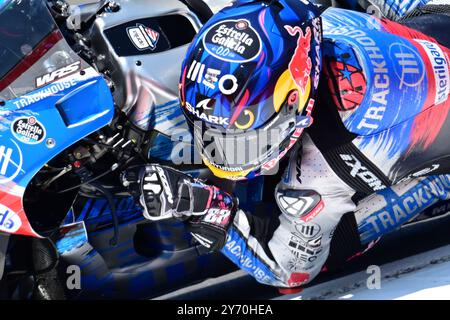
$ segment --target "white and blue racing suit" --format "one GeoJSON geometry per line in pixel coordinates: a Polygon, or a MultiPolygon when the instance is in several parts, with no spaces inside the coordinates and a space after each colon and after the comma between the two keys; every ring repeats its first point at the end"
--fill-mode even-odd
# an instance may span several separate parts
{"type": "MultiPolygon", "coordinates": [[[[372,246],[382,235],[424,215],[433,215],[448,211],[450,196],[450,106],[449,43],[441,44],[420,33],[393,22],[377,20],[375,28],[368,15],[331,7],[323,13],[324,43],[324,73],[316,108],[313,114],[314,122],[290,156],[289,164],[276,188],[274,195],[277,207],[271,213],[238,211],[222,252],[241,268],[255,277],[259,282],[279,287],[298,287],[314,279],[324,267],[336,266],[372,246]]],[[[370,1],[382,10],[385,16],[398,18],[426,1],[375,1],[370,1]]],[[[450,17],[443,20],[446,28],[450,27],[450,17]]]]}

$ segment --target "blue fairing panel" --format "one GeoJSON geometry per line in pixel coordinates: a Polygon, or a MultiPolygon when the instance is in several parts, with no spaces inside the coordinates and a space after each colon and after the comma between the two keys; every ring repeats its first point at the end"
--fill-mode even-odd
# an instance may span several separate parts
{"type": "MultiPolygon", "coordinates": [[[[13,182],[25,188],[34,175],[50,160],[66,148],[93,132],[106,125],[112,120],[114,111],[113,99],[109,88],[104,79],[93,70],[92,69],[84,75],[75,75],[47,85],[28,94],[6,102],[1,109],[0,138],[5,150],[12,149],[11,158],[21,169],[14,176],[13,182]]],[[[14,166],[9,166],[8,170],[14,170],[14,166]]],[[[9,171],[4,176],[13,175],[9,171]]]]}
{"type": "Polygon", "coordinates": [[[379,206],[382,208],[358,222],[358,227],[362,243],[367,244],[377,239],[386,233],[394,231],[399,228],[404,224],[412,220],[426,209],[437,203],[450,199],[450,175],[444,175],[442,176],[431,176],[424,179],[419,184],[414,184],[406,191],[399,192],[398,188],[389,188],[379,192],[373,196],[374,202],[390,204],[388,207],[379,206]]]}

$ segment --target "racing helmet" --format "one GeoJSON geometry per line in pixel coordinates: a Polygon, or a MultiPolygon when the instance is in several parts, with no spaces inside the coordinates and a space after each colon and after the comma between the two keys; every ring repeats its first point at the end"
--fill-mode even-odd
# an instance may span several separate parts
{"type": "Polygon", "coordinates": [[[272,172],[278,163],[295,144],[305,128],[312,124],[311,112],[314,106],[321,70],[321,48],[322,32],[319,8],[307,1],[291,0],[273,1],[241,1],[220,11],[205,24],[194,39],[183,62],[180,84],[181,107],[189,125],[203,161],[217,177],[235,180],[241,180],[272,172]]]}

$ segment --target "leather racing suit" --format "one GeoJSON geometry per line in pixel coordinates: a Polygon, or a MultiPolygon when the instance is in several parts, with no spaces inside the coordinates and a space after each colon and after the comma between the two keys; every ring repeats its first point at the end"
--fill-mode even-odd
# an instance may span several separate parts
{"type": "MultiPolygon", "coordinates": [[[[291,154],[287,168],[274,193],[277,206],[272,213],[237,211],[222,252],[241,268],[255,277],[259,282],[279,287],[298,287],[312,280],[323,268],[336,266],[369,248],[383,235],[437,206],[448,203],[450,196],[450,117],[449,43],[440,44],[428,36],[391,21],[374,19],[367,15],[330,7],[322,15],[323,24],[324,78],[321,82],[317,106],[313,112],[314,123],[305,133],[301,142],[291,154]]],[[[448,17],[445,22],[448,29],[450,22],[448,17]]]]}

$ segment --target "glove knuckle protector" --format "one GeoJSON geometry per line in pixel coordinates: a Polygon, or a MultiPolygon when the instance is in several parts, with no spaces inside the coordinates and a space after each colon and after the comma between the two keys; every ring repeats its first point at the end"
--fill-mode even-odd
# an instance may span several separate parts
{"type": "Polygon", "coordinates": [[[149,165],[140,170],[139,177],[140,187],[141,193],[140,198],[140,202],[144,209],[144,216],[150,220],[159,220],[171,218],[173,217],[177,202],[178,195],[177,194],[179,186],[187,181],[192,181],[193,179],[187,175],[174,169],[158,165],[149,165]]]}

